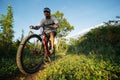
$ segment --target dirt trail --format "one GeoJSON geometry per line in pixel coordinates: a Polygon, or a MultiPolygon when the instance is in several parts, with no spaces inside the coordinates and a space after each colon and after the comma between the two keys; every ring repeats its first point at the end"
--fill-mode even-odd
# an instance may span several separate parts
{"type": "Polygon", "coordinates": [[[1,79],[0,77],[0,80],[35,80],[36,76],[37,78],[38,76],[39,71],[33,74],[25,75],[21,73],[20,73],[15,76],[7,78],[3,78],[1,79]]]}
{"type": "Polygon", "coordinates": [[[38,73],[40,72],[36,72],[36,73],[28,75],[23,78],[23,80],[35,80],[36,78],[37,76],[38,78],[38,73]]]}
{"type": "Polygon", "coordinates": [[[39,77],[39,71],[40,71],[44,71],[45,68],[49,66],[47,65],[49,65],[54,62],[55,62],[61,58],[62,58],[66,55],[61,55],[63,56],[57,56],[56,60],[51,62],[52,63],[48,62],[47,62],[44,64],[43,65],[40,70],[37,72],[33,74],[25,75],[21,74],[21,73],[16,76],[17,77],[12,77],[8,79],[5,80],[36,80],[37,77],[39,77]]]}
{"type": "Polygon", "coordinates": [[[56,59],[54,61],[50,62],[46,62],[46,63],[42,65],[41,69],[37,72],[33,74],[31,74],[21,77],[21,79],[20,78],[19,76],[19,79],[15,79],[15,80],[34,80],[39,77],[39,71],[44,71],[44,69],[50,65],[50,64],[55,62],[61,58],[65,57],[65,55],[59,55],[61,56],[56,56],[56,59]]]}
{"type": "Polygon", "coordinates": [[[50,63],[45,63],[47,64],[43,64],[41,68],[38,72],[32,74],[24,75],[20,76],[15,78],[14,80],[36,80],[37,77],[39,77],[39,71],[44,71],[45,67],[48,67],[46,66],[52,64],[50,63]]]}

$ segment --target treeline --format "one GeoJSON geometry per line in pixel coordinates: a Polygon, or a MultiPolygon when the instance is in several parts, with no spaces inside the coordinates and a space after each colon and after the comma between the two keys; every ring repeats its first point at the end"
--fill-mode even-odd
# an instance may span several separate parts
{"type": "Polygon", "coordinates": [[[71,38],[69,47],[68,51],[72,52],[81,53],[89,54],[94,52],[95,53],[101,55],[101,54],[104,55],[111,55],[116,56],[120,55],[120,48],[119,50],[120,46],[120,25],[118,26],[110,25],[106,25],[108,26],[103,26],[93,29],[81,37],[80,37],[77,39],[72,39],[71,38]]]}
{"type": "Polygon", "coordinates": [[[87,33],[85,35],[81,36],[76,39],[72,38],[68,41],[67,39],[63,38],[62,37],[59,43],[59,47],[58,51],[62,52],[63,51],[70,53],[78,53],[76,54],[82,53],[86,54],[95,53],[101,55],[108,55],[106,56],[111,55],[116,56],[120,55],[120,48],[119,50],[120,46],[120,25],[116,26],[112,25],[108,25],[104,26],[101,26],[97,28],[91,30],[87,33]]]}
{"type": "Polygon", "coordinates": [[[7,14],[3,14],[1,15],[0,24],[1,28],[0,37],[0,55],[3,54],[8,55],[9,52],[10,54],[10,51],[12,47],[11,48],[12,44],[12,41],[14,36],[13,25],[13,16],[12,7],[9,5],[7,8],[7,12],[8,10],[7,14]]]}

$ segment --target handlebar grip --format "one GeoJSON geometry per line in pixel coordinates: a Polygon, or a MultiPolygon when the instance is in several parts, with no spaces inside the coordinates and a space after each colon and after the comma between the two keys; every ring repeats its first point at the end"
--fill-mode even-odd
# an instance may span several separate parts
{"type": "Polygon", "coordinates": [[[34,26],[32,25],[28,27],[31,29],[34,29],[34,26]]]}

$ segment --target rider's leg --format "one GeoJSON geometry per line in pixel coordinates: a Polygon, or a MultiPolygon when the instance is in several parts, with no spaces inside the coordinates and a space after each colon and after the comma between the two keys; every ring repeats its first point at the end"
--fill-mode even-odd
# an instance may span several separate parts
{"type": "Polygon", "coordinates": [[[49,54],[47,43],[47,38],[44,38],[43,44],[44,44],[45,55],[48,56],[49,54]]]}
{"type": "Polygon", "coordinates": [[[54,32],[50,32],[50,35],[51,47],[50,53],[53,53],[54,49],[54,32]]]}

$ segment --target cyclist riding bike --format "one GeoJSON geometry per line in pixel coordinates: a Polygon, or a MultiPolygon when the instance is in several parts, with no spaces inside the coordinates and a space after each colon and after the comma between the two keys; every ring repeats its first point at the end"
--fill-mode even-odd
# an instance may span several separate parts
{"type": "MultiPolygon", "coordinates": [[[[51,16],[51,10],[50,9],[46,7],[45,9],[44,7],[44,12],[43,10],[44,14],[45,18],[44,18],[41,20],[39,25],[37,26],[30,26],[31,29],[35,29],[36,30],[40,29],[40,27],[43,27],[45,34],[49,35],[50,37],[51,44],[51,48],[48,52],[46,46],[44,46],[45,52],[46,57],[47,56],[51,55],[54,51],[54,39],[56,35],[57,31],[58,26],[59,28],[58,20],[54,17],[51,16]]],[[[44,45],[46,44],[45,42],[44,45]]]]}

